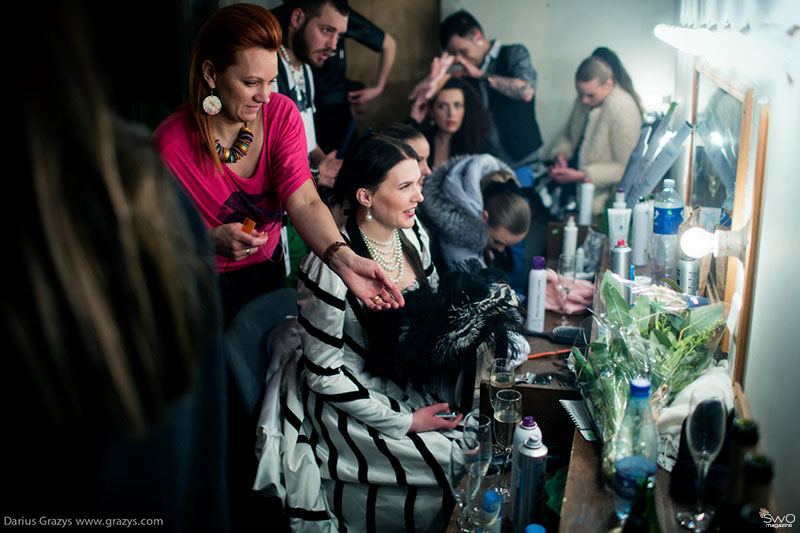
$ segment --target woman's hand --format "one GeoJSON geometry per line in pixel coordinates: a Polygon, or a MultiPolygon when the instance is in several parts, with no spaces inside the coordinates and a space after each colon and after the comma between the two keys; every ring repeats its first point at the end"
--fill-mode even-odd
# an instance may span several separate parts
{"type": "Polygon", "coordinates": [[[330,265],[331,269],[339,275],[351,291],[366,304],[369,309],[375,311],[386,309],[395,309],[405,304],[402,294],[392,282],[384,270],[374,261],[359,256],[348,247],[344,247],[332,255],[330,265]]]}
{"type": "Polygon", "coordinates": [[[337,152],[336,150],[331,150],[318,165],[319,171],[319,185],[330,188],[334,186],[339,171],[344,161],[336,158],[337,152]]]}
{"type": "Polygon", "coordinates": [[[244,259],[268,242],[268,234],[254,229],[250,235],[242,231],[242,223],[236,222],[234,223],[222,224],[211,229],[210,234],[216,253],[232,261],[239,261],[244,259]]]}
{"type": "Polygon", "coordinates": [[[419,433],[427,431],[446,430],[453,430],[463,418],[463,414],[459,414],[453,419],[435,416],[438,413],[449,412],[449,407],[447,403],[440,403],[429,406],[423,407],[413,412],[411,426],[407,433],[419,433]]]}
{"type": "Polygon", "coordinates": [[[578,170],[567,167],[551,167],[548,172],[551,178],[555,181],[560,184],[575,182],[583,180],[586,176],[583,171],[578,170]]]}
{"type": "Polygon", "coordinates": [[[421,125],[424,121],[430,107],[429,100],[421,96],[415,100],[412,104],[411,110],[410,114],[411,118],[421,125]]]}

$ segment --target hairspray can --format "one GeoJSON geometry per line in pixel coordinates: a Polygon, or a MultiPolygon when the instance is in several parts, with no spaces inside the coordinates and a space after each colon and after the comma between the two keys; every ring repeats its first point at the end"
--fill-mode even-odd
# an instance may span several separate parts
{"type": "Polygon", "coordinates": [[[651,223],[650,222],[649,207],[644,197],[640,197],[638,202],[633,209],[633,216],[631,242],[631,262],[636,266],[648,265],[648,255],[651,223]]]}
{"type": "Polygon", "coordinates": [[[520,476],[518,490],[511,496],[515,499],[514,508],[514,523],[517,530],[522,530],[527,524],[534,523],[540,518],[545,497],[544,488],[547,455],[548,451],[539,434],[533,433],[525,442],[515,449],[514,453],[520,455],[520,476]]]}
{"type": "Polygon", "coordinates": [[[624,239],[619,239],[616,244],[611,250],[611,261],[610,266],[612,271],[620,277],[622,281],[622,297],[627,303],[630,299],[630,284],[625,282],[630,276],[630,268],[631,248],[628,247],[624,239]]]}
{"type": "Polygon", "coordinates": [[[686,294],[697,296],[699,289],[699,266],[696,260],[693,258],[683,255],[677,266],[677,271],[678,283],[682,291],[686,294]]]}
{"type": "MultiPolygon", "coordinates": [[[[541,430],[534,420],[533,416],[525,416],[516,428],[514,432],[512,454],[512,463],[510,489],[512,495],[517,493],[519,489],[520,467],[521,455],[518,451],[519,446],[525,443],[529,437],[536,434],[541,441],[541,430]]],[[[515,518],[513,510],[514,508],[514,497],[508,503],[508,511],[506,515],[513,521],[515,518]]]]}

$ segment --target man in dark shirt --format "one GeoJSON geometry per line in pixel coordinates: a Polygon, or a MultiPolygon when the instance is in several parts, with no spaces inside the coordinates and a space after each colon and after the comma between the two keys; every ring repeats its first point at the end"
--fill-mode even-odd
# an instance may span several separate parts
{"type": "Polygon", "coordinates": [[[336,49],[320,68],[315,67],[314,75],[316,112],[314,117],[318,144],[326,152],[337,149],[342,141],[350,121],[363,115],[366,105],[382,93],[395,59],[396,45],[395,39],[354,10],[350,8],[345,38],[350,38],[380,54],[376,84],[367,88],[363,83],[347,79],[344,40],[340,38],[336,49]]]}
{"type": "Polygon", "coordinates": [[[492,119],[493,127],[488,143],[490,152],[515,169],[538,161],[542,139],[536,119],[534,105],[537,74],[532,65],[527,48],[520,44],[502,46],[499,40],[488,40],[476,19],[466,11],[461,10],[446,18],[439,26],[440,46],[455,57],[462,70],[453,73],[471,79],[480,93],[492,119]]]}

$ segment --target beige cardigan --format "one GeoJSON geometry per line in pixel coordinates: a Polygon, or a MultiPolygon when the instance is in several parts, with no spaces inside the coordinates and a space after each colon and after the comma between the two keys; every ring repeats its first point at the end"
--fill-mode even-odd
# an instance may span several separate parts
{"type": "Polygon", "coordinates": [[[633,98],[624,90],[615,86],[603,102],[595,108],[590,108],[577,98],[573,106],[569,121],[565,129],[550,149],[550,157],[555,157],[559,154],[565,154],[568,160],[572,156],[581,135],[585,123],[585,134],[578,157],[578,169],[583,171],[595,186],[593,206],[593,215],[604,212],[608,198],[622,177],[631,152],[637,144],[642,123],[641,113],[633,98]]]}

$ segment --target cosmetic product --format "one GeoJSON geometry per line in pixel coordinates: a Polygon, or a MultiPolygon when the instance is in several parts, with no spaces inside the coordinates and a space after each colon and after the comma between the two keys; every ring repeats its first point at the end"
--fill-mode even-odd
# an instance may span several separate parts
{"type": "Polygon", "coordinates": [[[540,332],[544,331],[545,306],[547,278],[545,270],[545,257],[537,256],[533,258],[532,268],[530,271],[528,279],[528,291],[526,321],[526,328],[531,331],[540,332]]]}
{"type": "Polygon", "coordinates": [[[632,248],[631,261],[634,266],[642,266],[648,264],[648,258],[650,235],[651,225],[649,211],[649,207],[644,197],[640,197],[638,202],[633,209],[633,223],[631,241],[631,250],[632,248]]]}
{"type": "Polygon", "coordinates": [[[587,177],[581,184],[579,190],[580,197],[579,202],[579,207],[578,224],[585,225],[591,225],[592,217],[592,209],[594,194],[594,185],[587,177]]]}
{"type": "Polygon", "coordinates": [[[683,254],[681,259],[678,263],[677,268],[677,273],[678,283],[682,291],[686,294],[697,296],[699,288],[699,266],[696,259],[683,254]]]}
{"type": "Polygon", "coordinates": [[[630,227],[631,213],[632,210],[628,208],[609,208],[607,211],[608,220],[609,240],[610,243],[615,243],[621,239],[627,242],[630,227]]]}
{"type": "Polygon", "coordinates": [[[578,227],[576,226],[574,218],[570,216],[563,230],[562,254],[565,254],[574,256],[577,245],[577,237],[578,227]]]}

